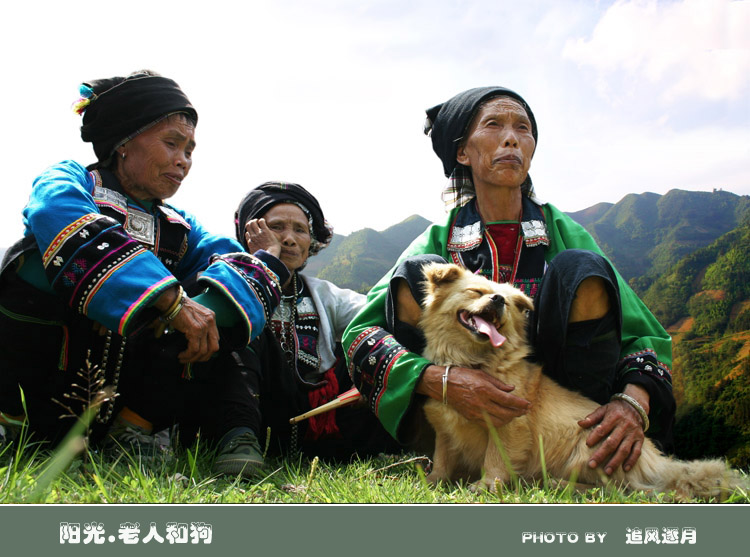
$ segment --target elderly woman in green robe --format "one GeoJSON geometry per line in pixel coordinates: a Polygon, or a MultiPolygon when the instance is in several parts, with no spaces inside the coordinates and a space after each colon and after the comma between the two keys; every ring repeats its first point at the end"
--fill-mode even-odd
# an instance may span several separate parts
{"type": "Polygon", "coordinates": [[[538,138],[537,122],[528,104],[519,94],[499,86],[470,89],[427,111],[426,131],[450,181],[443,195],[452,207],[444,224],[432,224],[401,256],[396,267],[369,292],[367,304],[348,327],[343,340],[353,381],[388,431],[403,443],[430,441],[424,429],[412,427],[420,423],[421,404],[428,397],[442,401],[469,419],[485,426],[485,415],[496,428],[529,411],[529,402],[513,394],[513,388],[479,370],[437,366],[420,355],[425,342],[416,326],[421,312],[421,266],[427,261],[450,261],[498,282],[509,282],[529,295],[536,301],[529,332],[535,359],[543,365],[544,372],[562,384],[595,400],[602,406],[578,423],[589,430],[588,445],[597,447],[588,465],[610,474],[621,465],[628,471],[638,459],[646,432],[666,451],[670,448],[675,409],[671,383],[671,338],[608,261],[586,230],[550,204],[536,196],[529,173],[538,138]]]}

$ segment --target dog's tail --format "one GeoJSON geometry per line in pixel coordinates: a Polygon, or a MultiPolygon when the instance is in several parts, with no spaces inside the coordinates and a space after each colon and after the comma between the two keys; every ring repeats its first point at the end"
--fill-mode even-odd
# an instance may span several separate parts
{"type": "Polygon", "coordinates": [[[748,480],[735,470],[729,468],[725,462],[720,459],[683,461],[649,451],[642,454],[636,466],[626,475],[627,481],[632,489],[648,491],[673,492],[677,501],[689,501],[695,499],[719,502],[724,501],[738,488],[747,491],[750,487],[748,480]]]}

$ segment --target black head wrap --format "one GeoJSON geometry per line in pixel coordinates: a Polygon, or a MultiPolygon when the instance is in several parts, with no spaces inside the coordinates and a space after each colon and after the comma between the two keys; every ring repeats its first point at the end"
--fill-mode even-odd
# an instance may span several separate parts
{"type": "Polygon", "coordinates": [[[235,222],[237,239],[247,251],[248,247],[245,239],[244,230],[245,224],[248,220],[263,217],[268,210],[279,203],[291,203],[300,207],[308,218],[311,234],[313,240],[310,247],[310,255],[314,255],[329,244],[333,235],[332,229],[325,219],[324,215],[316,198],[300,185],[292,183],[280,182],[267,182],[252,190],[244,197],[235,213],[235,222]]]}
{"type": "Polygon", "coordinates": [[[524,108],[531,122],[533,139],[537,142],[537,125],[532,111],[524,99],[518,94],[511,90],[501,87],[479,87],[462,92],[445,102],[427,110],[427,121],[425,125],[425,133],[430,133],[434,151],[442,161],[446,178],[450,176],[458,164],[456,159],[458,147],[474,117],[483,103],[495,97],[506,96],[517,100],[524,108]]]}
{"type": "Polygon", "coordinates": [[[91,142],[99,162],[106,164],[116,148],[142,131],[169,115],[175,113],[184,113],[195,125],[199,116],[176,82],[149,71],[135,72],[127,77],[115,77],[85,82],[81,87],[81,98],[77,105],[76,111],[83,114],[83,124],[81,128],[81,137],[84,142],[91,142]]]}

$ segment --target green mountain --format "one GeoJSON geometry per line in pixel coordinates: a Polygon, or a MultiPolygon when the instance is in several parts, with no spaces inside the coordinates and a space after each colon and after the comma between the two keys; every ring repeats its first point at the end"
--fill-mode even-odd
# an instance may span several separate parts
{"type": "Polygon", "coordinates": [[[324,249],[314,256],[310,257],[304,270],[305,273],[313,276],[317,276],[321,269],[322,269],[331,263],[337,251],[340,244],[347,237],[342,235],[334,233],[332,240],[328,247],[324,249]]]}
{"type": "Polygon", "coordinates": [[[399,249],[398,255],[418,236],[431,224],[428,220],[418,215],[412,215],[403,221],[386,229],[381,232],[383,238],[395,246],[399,249]]]}
{"type": "Polygon", "coordinates": [[[589,231],[626,280],[636,279],[632,285],[640,292],[644,292],[653,281],[683,257],[702,247],[706,246],[723,234],[739,226],[750,210],[750,196],[741,196],[720,190],[709,192],[692,192],[674,189],[662,196],[654,193],[630,194],[614,205],[602,203],[585,210],[568,214],[589,231]]]}
{"type": "MultiPolygon", "coordinates": [[[[568,214],[588,230],[624,277],[629,280],[638,293],[643,293],[662,274],[671,268],[683,257],[709,244],[724,234],[740,225],[744,216],[750,214],[750,196],[741,196],[720,190],[709,192],[693,192],[674,189],[663,195],[651,193],[629,194],[617,203],[600,203],[586,209],[568,214]]],[[[370,229],[359,230],[347,236],[335,235],[330,246],[309,260],[306,273],[332,281],[340,286],[366,292],[391,268],[400,254],[430,223],[416,214],[407,219],[380,232],[370,229]]]]}
{"type": "Polygon", "coordinates": [[[675,448],[679,458],[726,457],[733,466],[750,468],[750,256],[750,198],[718,190],[711,192],[692,192],[673,190],[662,196],[651,193],[627,196],[615,205],[602,203],[570,215],[590,232],[621,273],[639,293],[646,304],[673,337],[673,381],[678,410],[675,428],[675,448]]]}
{"type": "Polygon", "coordinates": [[[405,220],[380,232],[367,228],[353,233],[332,244],[310,260],[307,271],[320,278],[328,280],[341,287],[355,290],[365,293],[393,266],[398,257],[413,240],[426,229],[430,222],[419,215],[413,215],[405,220]],[[324,263],[314,268],[311,263],[325,254],[326,259],[318,260],[324,263]]]}
{"type": "Polygon", "coordinates": [[[577,212],[571,213],[566,213],[570,216],[577,222],[586,228],[589,229],[591,225],[595,223],[605,215],[614,205],[613,203],[602,202],[595,205],[577,212]]]}

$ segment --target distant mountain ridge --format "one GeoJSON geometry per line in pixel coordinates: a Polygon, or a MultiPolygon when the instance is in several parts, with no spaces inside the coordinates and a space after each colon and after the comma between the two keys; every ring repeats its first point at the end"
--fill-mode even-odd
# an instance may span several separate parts
{"type": "Polygon", "coordinates": [[[616,204],[601,203],[582,211],[568,214],[587,229],[626,280],[639,279],[634,285],[640,291],[645,290],[652,281],[686,255],[700,248],[708,245],[722,235],[737,227],[750,212],[750,196],[741,196],[721,190],[710,192],[695,192],[673,189],[663,195],[651,193],[629,194],[616,204]]]}
{"type": "Polygon", "coordinates": [[[393,266],[398,257],[411,242],[429,226],[430,221],[418,215],[412,215],[403,221],[379,232],[369,228],[362,229],[332,242],[330,246],[309,260],[307,272],[334,283],[340,287],[366,292],[393,266]]]}
{"type": "MultiPolygon", "coordinates": [[[[644,293],[653,282],[683,257],[711,243],[722,235],[739,226],[750,213],[750,196],[741,196],[720,190],[709,192],[695,192],[673,189],[663,195],[653,193],[629,194],[617,203],[599,203],[586,209],[568,214],[588,230],[625,279],[629,281],[639,294],[644,293]]],[[[417,214],[381,231],[366,229],[356,231],[346,236],[335,234],[329,247],[310,259],[304,272],[331,281],[340,286],[366,292],[390,269],[404,249],[427,228],[431,222],[417,214]]],[[[0,247],[0,258],[6,249],[0,247]]]]}
{"type": "MultiPolygon", "coordinates": [[[[711,192],[693,192],[674,189],[663,195],[653,193],[629,194],[616,204],[600,203],[586,209],[568,214],[588,230],[625,279],[630,281],[639,293],[643,293],[654,280],[686,255],[713,242],[722,235],[735,228],[750,214],[750,196],[742,196],[719,190],[711,192]]],[[[380,232],[370,229],[359,230],[347,236],[336,236],[328,248],[309,260],[307,272],[342,286],[365,292],[377,282],[392,266],[400,254],[430,223],[421,216],[413,215],[407,219],[380,232]]]]}

